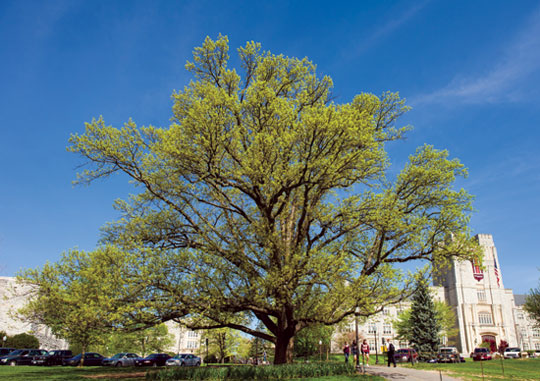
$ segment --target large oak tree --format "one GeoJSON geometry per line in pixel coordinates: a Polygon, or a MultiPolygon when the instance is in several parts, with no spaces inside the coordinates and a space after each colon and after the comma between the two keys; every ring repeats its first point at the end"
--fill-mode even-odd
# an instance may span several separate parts
{"type": "Polygon", "coordinates": [[[173,115],[170,127],[138,127],[131,119],[121,129],[106,125],[102,117],[87,124],[85,133],[72,135],[69,149],[85,158],[90,167],[80,174],[79,181],[85,183],[120,172],[126,174],[141,192],[115,204],[122,214],[121,219],[104,227],[105,240],[139,259],[129,286],[139,303],[147,303],[129,316],[145,322],[185,318],[191,329],[230,327],[275,343],[275,363],[292,362],[293,337],[302,329],[313,324],[333,325],[356,313],[367,316],[410,294],[412,279],[401,272],[398,265],[411,260],[445,261],[454,256],[470,257],[472,244],[467,227],[471,210],[471,195],[452,187],[456,177],[467,173],[460,161],[448,158],[448,152],[427,145],[420,147],[396,177],[387,177],[390,162],[384,145],[403,138],[408,128],[395,125],[407,108],[397,94],[358,94],[350,103],[337,103],[331,98],[332,79],[319,76],[311,61],[263,52],[259,44],[250,42],[238,50],[238,68],[229,68],[228,38],[220,36],[216,41],[207,38],[186,67],[195,77],[184,89],[173,94],[173,115]],[[266,330],[256,330],[253,317],[263,323],[266,330]]]}

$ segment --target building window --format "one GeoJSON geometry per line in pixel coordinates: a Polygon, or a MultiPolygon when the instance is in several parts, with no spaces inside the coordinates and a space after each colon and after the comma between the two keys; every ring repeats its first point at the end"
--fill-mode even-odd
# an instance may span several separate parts
{"type": "Polygon", "coordinates": [[[533,333],[533,337],[540,337],[540,329],[534,329],[532,331],[533,333]]]}
{"type": "Polygon", "coordinates": [[[486,300],[486,292],[483,290],[479,290],[477,291],[478,301],[481,302],[485,302],[486,300]]]}
{"type": "Polygon", "coordinates": [[[194,349],[198,347],[197,342],[195,341],[188,341],[187,344],[187,348],[192,349],[194,349]]]}
{"type": "Polygon", "coordinates": [[[480,324],[485,325],[491,325],[493,324],[492,317],[490,313],[480,313],[478,314],[479,322],[480,324]]]}
{"type": "Polygon", "coordinates": [[[536,342],[535,344],[535,348],[536,350],[540,350],[540,342],[536,342]]]}
{"type": "Polygon", "coordinates": [[[369,323],[368,328],[368,333],[370,334],[374,334],[376,331],[376,325],[373,323],[369,323]]]}
{"type": "Polygon", "coordinates": [[[518,312],[517,317],[519,320],[523,320],[524,318],[524,316],[522,312],[518,312]]]}
{"type": "Polygon", "coordinates": [[[375,347],[375,341],[373,340],[369,340],[369,343],[368,341],[370,348],[370,349],[374,349],[375,347]]]}
{"type": "Polygon", "coordinates": [[[384,308],[383,311],[382,310],[384,316],[389,316],[390,314],[390,310],[388,308],[384,308]]]}
{"type": "Polygon", "coordinates": [[[198,333],[194,331],[189,331],[188,333],[188,337],[192,338],[196,338],[198,337],[198,333]]]}
{"type": "Polygon", "coordinates": [[[391,324],[384,324],[383,329],[383,334],[390,334],[392,333],[392,329],[391,324]]]}
{"type": "Polygon", "coordinates": [[[523,342],[523,349],[525,350],[529,350],[529,343],[527,342],[523,342]]]}

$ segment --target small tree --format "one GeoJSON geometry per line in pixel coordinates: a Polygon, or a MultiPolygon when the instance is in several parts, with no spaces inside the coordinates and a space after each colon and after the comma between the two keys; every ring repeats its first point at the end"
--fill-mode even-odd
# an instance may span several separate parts
{"type": "MultiPolygon", "coordinates": [[[[457,334],[458,330],[455,326],[456,318],[451,306],[442,301],[434,301],[434,305],[436,314],[436,320],[441,330],[438,332],[439,342],[442,342],[443,338],[452,338],[457,334]]],[[[414,323],[412,319],[412,310],[409,308],[400,313],[393,323],[399,340],[411,342],[412,338],[412,330],[414,323]]]]}
{"type": "Polygon", "coordinates": [[[438,350],[439,342],[439,332],[441,327],[438,321],[434,303],[426,281],[420,278],[417,283],[417,288],[414,294],[411,309],[411,315],[410,320],[412,324],[410,332],[410,341],[412,345],[417,351],[421,360],[429,360],[433,354],[438,350]]]}
{"type": "Polygon", "coordinates": [[[500,354],[504,354],[505,349],[509,347],[509,345],[507,341],[505,340],[501,340],[499,344],[498,351],[500,354]]]}
{"type": "Polygon", "coordinates": [[[24,333],[20,333],[22,334],[17,334],[13,336],[8,336],[6,343],[6,347],[11,347],[19,349],[28,348],[40,348],[40,343],[38,338],[30,334],[24,333]]]}
{"type": "Polygon", "coordinates": [[[527,294],[526,301],[524,307],[525,310],[529,315],[535,322],[537,326],[540,326],[540,286],[530,290],[529,296],[527,294]]]}
{"type": "MultiPolygon", "coordinates": [[[[60,261],[54,264],[47,263],[42,269],[28,270],[19,275],[18,280],[31,286],[30,299],[26,305],[18,311],[19,315],[34,322],[47,325],[56,336],[63,338],[73,344],[79,344],[83,354],[87,351],[90,345],[96,345],[102,343],[106,334],[111,332],[114,325],[127,313],[123,308],[121,288],[122,280],[121,274],[128,257],[111,248],[105,247],[90,254],[85,252],[74,250],[63,255],[60,261]]],[[[84,355],[81,359],[81,366],[84,366],[84,355]]]]}

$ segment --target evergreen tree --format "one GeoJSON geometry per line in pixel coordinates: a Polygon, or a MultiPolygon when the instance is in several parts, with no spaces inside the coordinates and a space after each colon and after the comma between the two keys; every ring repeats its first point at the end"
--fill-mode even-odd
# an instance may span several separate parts
{"type": "Polygon", "coordinates": [[[438,334],[441,328],[437,318],[437,315],[434,303],[425,280],[420,279],[417,284],[417,289],[413,297],[413,302],[411,308],[411,320],[412,322],[411,343],[418,353],[420,360],[427,360],[432,357],[432,353],[437,351],[439,343],[439,338],[438,334]]]}

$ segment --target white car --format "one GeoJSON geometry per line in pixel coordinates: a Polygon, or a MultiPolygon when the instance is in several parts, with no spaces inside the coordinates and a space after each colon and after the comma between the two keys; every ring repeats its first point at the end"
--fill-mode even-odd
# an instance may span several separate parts
{"type": "Polygon", "coordinates": [[[165,364],[167,366],[200,366],[201,364],[201,358],[192,354],[177,354],[177,355],[167,360],[165,364]]]}
{"type": "Polygon", "coordinates": [[[504,350],[504,358],[508,359],[511,358],[520,358],[521,356],[521,349],[517,347],[509,347],[504,350]]]}

